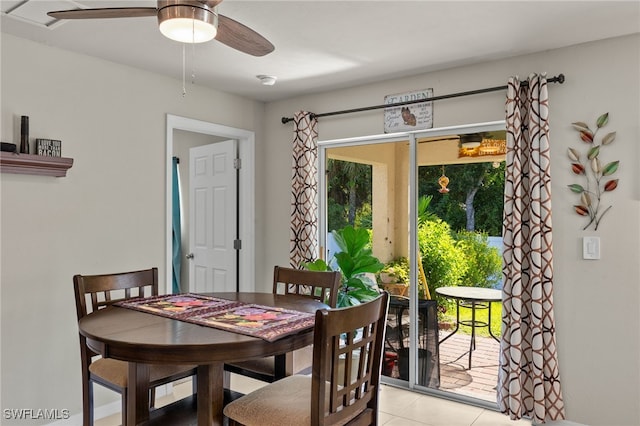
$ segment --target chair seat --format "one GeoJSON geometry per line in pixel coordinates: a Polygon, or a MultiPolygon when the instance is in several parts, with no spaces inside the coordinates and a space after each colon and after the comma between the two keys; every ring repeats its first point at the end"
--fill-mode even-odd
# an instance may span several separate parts
{"type": "MultiPolygon", "coordinates": [[[[126,388],[128,380],[128,363],[124,361],[108,358],[100,358],[90,364],[89,369],[92,375],[96,376],[108,382],[116,385],[122,388],[126,388]]],[[[175,376],[177,377],[190,375],[196,367],[195,365],[150,365],[150,383],[154,385],[154,382],[162,381],[166,382],[166,378],[175,376]]]]}
{"type": "MultiPolygon", "coordinates": [[[[311,407],[310,403],[312,382],[311,376],[305,375],[293,375],[258,389],[228,404],[224,409],[224,415],[245,426],[303,426],[311,424],[311,407]]],[[[335,426],[344,425],[357,416],[353,415],[335,426]]],[[[325,396],[325,405],[329,403],[328,387],[325,396]]]]}

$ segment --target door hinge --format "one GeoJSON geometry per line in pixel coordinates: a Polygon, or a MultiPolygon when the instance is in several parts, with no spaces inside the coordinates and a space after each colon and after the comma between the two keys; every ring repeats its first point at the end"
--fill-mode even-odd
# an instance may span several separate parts
{"type": "Polygon", "coordinates": [[[240,250],[242,248],[241,245],[241,240],[237,239],[233,241],[233,248],[236,250],[240,250]]]}
{"type": "Polygon", "coordinates": [[[239,158],[235,158],[234,161],[234,168],[238,170],[241,169],[241,159],[239,158]]]}

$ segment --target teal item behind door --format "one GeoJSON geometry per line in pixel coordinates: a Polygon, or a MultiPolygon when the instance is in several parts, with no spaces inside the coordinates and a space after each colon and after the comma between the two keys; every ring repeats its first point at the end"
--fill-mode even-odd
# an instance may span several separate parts
{"type": "Polygon", "coordinates": [[[178,170],[179,159],[173,156],[172,169],[172,252],[172,293],[180,293],[181,291],[180,283],[181,267],[181,262],[182,258],[181,253],[181,228],[180,205],[180,192],[178,170]]]}

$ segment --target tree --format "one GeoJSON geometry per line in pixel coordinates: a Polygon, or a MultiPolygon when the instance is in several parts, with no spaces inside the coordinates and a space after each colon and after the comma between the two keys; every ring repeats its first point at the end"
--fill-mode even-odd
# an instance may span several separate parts
{"type": "Polygon", "coordinates": [[[365,224],[367,220],[363,215],[370,214],[372,186],[371,169],[370,165],[333,159],[328,159],[327,164],[328,210],[328,230],[341,229],[348,225],[355,225],[356,217],[365,224]]]}
{"type": "Polygon", "coordinates": [[[448,187],[450,191],[446,194],[439,194],[437,180],[442,174],[442,166],[423,166],[419,168],[419,194],[433,197],[430,206],[430,210],[449,224],[455,230],[479,230],[495,236],[502,235],[502,218],[504,183],[504,162],[498,168],[494,168],[492,163],[469,163],[463,164],[446,165],[444,170],[450,181],[448,187]]]}

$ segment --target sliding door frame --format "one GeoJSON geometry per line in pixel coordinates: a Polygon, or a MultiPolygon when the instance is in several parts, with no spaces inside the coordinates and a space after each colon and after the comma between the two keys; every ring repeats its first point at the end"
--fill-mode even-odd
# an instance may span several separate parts
{"type": "MultiPolygon", "coordinates": [[[[327,216],[328,212],[326,196],[327,192],[326,171],[328,149],[362,145],[371,145],[387,143],[409,142],[408,192],[409,222],[408,230],[409,234],[410,292],[409,310],[411,319],[409,331],[410,342],[418,342],[418,240],[417,236],[418,184],[418,143],[419,139],[479,132],[488,132],[506,129],[505,120],[497,121],[445,127],[417,131],[388,134],[381,134],[349,138],[318,141],[318,183],[319,197],[318,201],[319,211],[319,246],[321,251],[320,256],[327,261],[327,216]]],[[[383,382],[456,401],[492,409],[497,409],[494,405],[480,399],[468,397],[437,389],[430,388],[417,384],[418,345],[412,344],[409,353],[409,370],[408,381],[382,376],[383,382]]]]}

